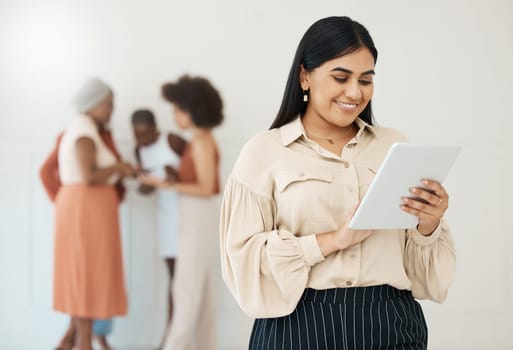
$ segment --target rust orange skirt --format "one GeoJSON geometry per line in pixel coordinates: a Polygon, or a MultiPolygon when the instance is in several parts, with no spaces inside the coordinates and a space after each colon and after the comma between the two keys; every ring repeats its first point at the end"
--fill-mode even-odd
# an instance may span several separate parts
{"type": "Polygon", "coordinates": [[[53,304],[55,310],[77,317],[99,319],[122,315],[127,313],[127,300],[125,291],[118,211],[118,198],[114,186],[89,186],[88,185],[65,185],[60,188],[56,201],[56,217],[55,226],[53,304]]]}

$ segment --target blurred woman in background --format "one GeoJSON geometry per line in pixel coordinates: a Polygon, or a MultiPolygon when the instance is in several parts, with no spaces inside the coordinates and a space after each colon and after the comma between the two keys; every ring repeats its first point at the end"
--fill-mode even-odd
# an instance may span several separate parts
{"type": "Polygon", "coordinates": [[[102,80],[91,79],[82,86],[74,100],[75,107],[81,115],[72,120],[64,132],[59,147],[58,157],[60,186],[56,199],[55,244],[54,249],[54,309],[70,315],[77,332],[79,350],[92,350],[92,319],[106,319],[127,314],[127,303],[124,282],[118,212],[119,198],[115,185],[121,178],[135,174],[132,166],[121,161],[101,137],[101,131],[109,121],[113,110],[113,92],[102,80]]]}
{"type": "MultiPolygon", "coordinates": [[[[57,138],[55,146],[45,160],[39,171],[40,178],[44,188],[50,200],[54,203],[59,189],[62,185],[59,176],[59,167],[58,158],[59,148],[63,133],[60,133],[57,138]]],[[[93,334],[102,350],[111,350],[106,337],[112,332],[113,323],[112,319],[105,319],[103,320],[95,320],[93,323],[93,334]]],[[[76,329],[71,318],[68,327],[55,350],[66,350],[70,349],[74,346],[76,339],[76,329]]],[[[103,141],[115,155],[117,160],[120,161],[121,157],[117,149],[113,139],[112,134],[108,128],[102,127],[100,130],[100,135],[103,141]]],[[[125,187],[120,179],[115,185],[116,190],[120,204],[123,200],[125,195],[125,187]]]]}
{"type": "MultiPolygon", "coordinates": [[[[149,109],[139,109],[132,114],[131,121],[136,143],[135,154],[139,167],[144,172],[163,180],[176,181],[179,164],[186,145],[186,141],[174,133],[161,133],[158,128],[154,114],[149,109]]],[[[158,190],[157,195],[158,202],[156,215],[158,236],[158,246],[159,254],[165,261],[169,275],[168,310],[168,317],[165,331],[169,328],[173,315],[173,296],[171,287],[174,276],[175,265],[178,252],[178,243],[179,221],[180,215],[178,205],[178,194],[172,191],[158,190]]],[[[153,193],[155,188],[151,186],[140,184],[139,192],[144,195],[153,193]]],[[[165,344],[165,334],[161,343],[165,344]]]]}
{"type": "Polygon", "coordinates": [[[217,143],[211,130],[223,121],[221,96],[206,78],[183,76],[177,82],[165,84],[162,88],[163,97],[172,104],[175,121],[180,128],[191,132],[192,136],[183,153],[178,173],[178,182],[167,181],[147,175],[141,176],[140,181],[144,184],[180,193],[180,223],[179,242],[180,256],[176,266],[173,295],[175,306],[173,320],[169,329],[167,340],[164,346],[165,350],[216,349],[215,298],[215,272],[216,260],[219,204],[217,195],[220,191],[219,170],[219,153],[217,143]]]}

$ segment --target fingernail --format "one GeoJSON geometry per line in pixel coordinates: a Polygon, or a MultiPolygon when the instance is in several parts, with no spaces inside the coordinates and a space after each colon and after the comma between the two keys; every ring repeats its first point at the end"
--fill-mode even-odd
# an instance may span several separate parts
{"type": "Polygon", "coordinates": [[[421,182],[425,185],[429,185],[429,181],[425,180],[424,180],[421,182]]]}

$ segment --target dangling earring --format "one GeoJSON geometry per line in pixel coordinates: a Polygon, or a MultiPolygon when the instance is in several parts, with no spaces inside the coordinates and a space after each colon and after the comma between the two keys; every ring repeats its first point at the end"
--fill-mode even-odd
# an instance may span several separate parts
{"type": "Polygon", "coordinates": [[[303,100],[304,102],[308,102],[308,97],[307,90],[303,90],[303,100]]]}

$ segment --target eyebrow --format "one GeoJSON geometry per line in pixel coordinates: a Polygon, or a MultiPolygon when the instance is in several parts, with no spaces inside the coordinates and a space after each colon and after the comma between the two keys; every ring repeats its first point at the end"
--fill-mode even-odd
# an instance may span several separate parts
{"type": "MultiPolygon", "coordinates": [[[[336,67],[331,70],[332,72],[334,71],[345,72],[343,73],[353,74],[354,72],[348,69],[340,67],[336,67]]],[[[370,74],[375,75],[375,71],[373,70],[369,70],[364,72],[360,75],[368,75],[370,74]]]]}

